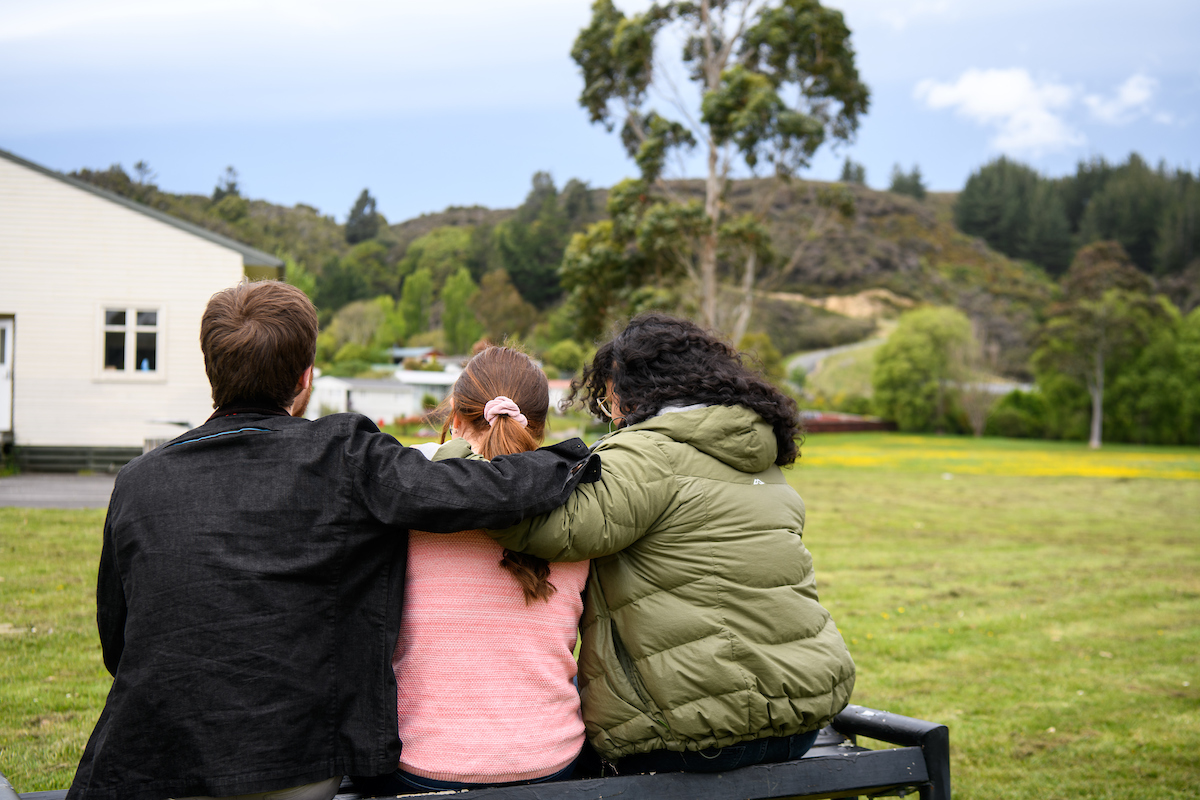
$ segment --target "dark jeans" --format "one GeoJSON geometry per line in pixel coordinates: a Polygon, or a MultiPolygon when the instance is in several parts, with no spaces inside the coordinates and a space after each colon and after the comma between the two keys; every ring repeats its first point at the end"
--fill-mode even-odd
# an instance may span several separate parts
{"type": "Polygon", "coordinates": [[[617,767],[621,774],[656,772],[722,772],[756,764],[780,762],[799,759],[812,747],[818,735],[818,730],[786,737],[773,737],[744,742],[723,748],[681,752],[662,750],[622,757],[617,767]]]}
{"type": "Polygon", "coordinates": [[[470,783],[440,780],[414,775],[399,769],[391,774],[367,778],[355,776],[353,780],[356,790],[366,797],[383,796],[392,796],[400,794],[411,794],[415,792],[432,792],[456,789],[472,789],[492,787],[518,786],[570,779],[577,763],[573,762],[562,770],[552,775],[520,781],[501,783],[470,783]]]}

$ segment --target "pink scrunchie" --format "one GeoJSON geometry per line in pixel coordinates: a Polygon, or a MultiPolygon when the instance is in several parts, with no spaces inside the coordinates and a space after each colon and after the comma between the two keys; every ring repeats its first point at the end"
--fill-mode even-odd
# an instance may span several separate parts
{"type": "Polygon", "coordinates": [[[512,418],[523,427],[527,427],[528,421],[526,416],[522,414],[518,405],[510,398],[503,396],[499,396],[485,404],[483,415],[490,426],[494,424],[497,416],[506,415],[512,418]]]}

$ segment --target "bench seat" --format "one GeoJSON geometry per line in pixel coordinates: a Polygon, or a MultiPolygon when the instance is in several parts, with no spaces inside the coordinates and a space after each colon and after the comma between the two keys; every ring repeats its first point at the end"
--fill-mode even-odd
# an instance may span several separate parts
{"type": "MultiPolygon", "coordinates": [[[[800,760],[753,766],[716,774],[677,773],[620,775],[611,777],[576,779],[549,783],[411,795],[401,797],[451,796],[465,800],[596,800],[618,797],[622,800],[758,800],[796,798],[808,800],[862,796],[886,796],[918,791],[921,800],[950,800],[949,748],[948,729],[944,726],[851,704],[823,731],[812,749],[800,760]],[[891,749],[869,750],[855,744],[859,735],[897,746],[891,749]]],[[[0,776],[0,800],[63,800],[66,790],[4,794],[6,784],[0,776]]],[[[347,779],[335,800],[361,800],[347,779]]]]}

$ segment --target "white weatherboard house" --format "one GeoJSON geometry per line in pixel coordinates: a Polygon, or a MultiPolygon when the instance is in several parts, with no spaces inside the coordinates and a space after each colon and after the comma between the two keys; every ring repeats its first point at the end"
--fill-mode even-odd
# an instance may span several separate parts
{"type": "Polygon", "coordinates": [[[112,469],[142,451],[146,443],[175,437],[187,427],[199,425],[212,413],[211,394],[199,345],[199,319],[210,296],[244,279],[282,278],[283,262],[273,256],[0,150],[0,440],[6,448],[15,445],[18,461],[33,469],[112,469]]]}

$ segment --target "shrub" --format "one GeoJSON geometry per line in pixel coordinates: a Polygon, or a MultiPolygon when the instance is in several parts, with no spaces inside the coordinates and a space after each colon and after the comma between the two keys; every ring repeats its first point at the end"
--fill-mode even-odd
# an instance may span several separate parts
{"type": "Polygon", "coordinates": [[[583,347],[573,340],[565,338],[546,350],[543,356],[546,363],[562,373],[573,375],[583,366],[585,359],[585,353],[583,347]]]}
{"type": "Polygon", "coordinates": [[[352,342],[348,342],[338,349],[333,358],[335,364],[352,361],[363,362],[370,363],[377,360],[377,354],[369,348],[363,345],[352,342]]]}
{"type": "Polygon", "coordinates": [[[773,344],[769,335],[765,333],[746,333],[739,343],[738,349],[748,356],[749,364],[753,367],[759,367],[764,375],[770,380],[777,383],[784,379],[784,367],[781,354],[773,344]]]}
{"type": "Polygon", "coordinates": [[[915,431],[969,429],[961,409],[957,404],[956,385],[966,374],[963,354],[972,349],[974,341],[969,320],[962,312],[952,308],[926,308],[908,312],[901,317],[898,328],[876,352],[872,381],[876,408],[880,416],[895,421],[901,431],[915,431]]]}
{"type": "Polygon", "coordinates": [[[1015,438],[1040,438],[1047,435],[1047,410],[1045,398],[1039,392],[1024,392],[1020,390],[1014,390],[1001,398],[991,411],[984,429],[985,435],[1015,438]]]}

